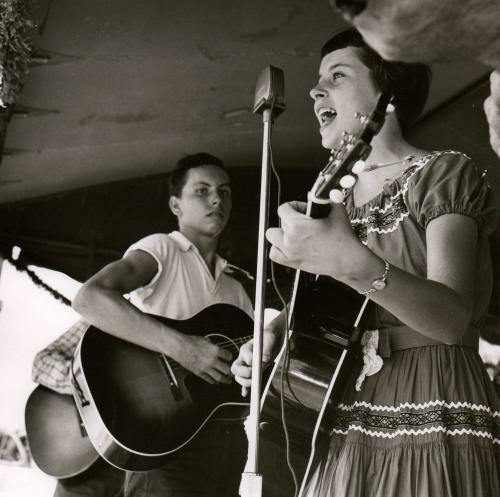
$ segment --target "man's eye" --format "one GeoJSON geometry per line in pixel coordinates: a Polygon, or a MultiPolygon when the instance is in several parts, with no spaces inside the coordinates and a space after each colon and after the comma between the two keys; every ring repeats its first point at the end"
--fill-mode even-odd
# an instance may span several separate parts
{"type": "Polygon", "coordinates": [[[231,196],[231,191],[229,190],[221,190],[220,193],[220,195],[227,196],[225,197],[231,196]]]}
{"type": "Polygon", "coordinates": [[[344,75],[342,72],[335,71],[337,72],[332,73],[332,79],[335,80],[339,79],[345,76],[344,75]]]}
{"type": "Polygon", "coordinates": [[[201,189],[197,189],[196,192],[199,195],[203,195],[207,193],[207,189],[205,188],[199,188],[201,189]]]}

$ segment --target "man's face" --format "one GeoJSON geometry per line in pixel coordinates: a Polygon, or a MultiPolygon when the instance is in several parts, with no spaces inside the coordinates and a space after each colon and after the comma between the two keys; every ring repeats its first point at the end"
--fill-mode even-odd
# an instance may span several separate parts
{"type": "Polygon", "coordinates": [[[181,231],[197,235],[213,237],[219,235],[223,230],[229,218],[232,206],[231,189],[229,178],[225,171],[219,167],[210,165],[193,168],[187,171],[186,182],[179,197],[171,196],[170,205],[173,213],[177,216],[181,231]]]}
{"type": "Polygon", "coordinates": [[[430,63],[458,59],[473,58],[489,64],[493,58],[500,55],[498,35],[500,28],[500,2],[486,0],[330,0],[330,4],[336,11],[340,8],[344,15],[360,32],[367,43],[383,57],[388,60],[430,63]]]}

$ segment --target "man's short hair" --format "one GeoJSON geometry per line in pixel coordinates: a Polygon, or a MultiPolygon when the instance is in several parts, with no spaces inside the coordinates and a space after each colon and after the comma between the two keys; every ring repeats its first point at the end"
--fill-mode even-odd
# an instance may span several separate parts
{"type": "Polygon", "coordinates": [[[191,169],[203,166],[215,166],[220,168],[228,174],[227,169],[222,160],[208,153],[201,152],[183,157],[177,162],[169,177],[169,191],[171,196],[180,197],[184,186],[187,180],[187,172],[191,169]]]}
{"type": "Polygon", "coordinates": [[[385,92],[393,95],[393,102],[400,127],[403,134],[410,130],[422,112],[428,97],[432,75],[429,66],[422,64],[414,64],[399,62],[386,61],[376,52],[368,46],[358,31],[353,28],[348,28],[332,36],[323,46],[321,50],[321,58],[336,50],[351,47],[357,48],[360,55],[360,59],[369,69],[375,84],[381,92],[385,92]]]}

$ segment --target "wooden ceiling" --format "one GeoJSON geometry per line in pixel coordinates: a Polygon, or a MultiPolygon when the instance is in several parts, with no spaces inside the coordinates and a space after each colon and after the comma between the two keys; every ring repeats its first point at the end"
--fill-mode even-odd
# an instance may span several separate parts
{"type": "MultiPolygon", "coordinates": [[[[320,145],[308,91],[316,79],[319,47],[326,38],[345,24],[324,0],[214,0],[207,2],[195,0],[38,0],[35,14],[38,26],[33,40],[35,49],[30,73],[8,126],[0,170],[0,204],[8,204],[83,187],[167,172],[181,155],[205,150],[222,157],[230,167],[251,167],[260,165],[262,130],[260,118],[251,113],[256,79],[264,67],[271,64],[284,69],[287,109],[276,122],[273,140],[276,163],[287,168],[301,168],[323,163],[325,154],[320,145]]],[[[478,64],[455,62],[434,67],[435,76],[427,112],[436,108],[482,78],[489,71],[478,64]]]]}

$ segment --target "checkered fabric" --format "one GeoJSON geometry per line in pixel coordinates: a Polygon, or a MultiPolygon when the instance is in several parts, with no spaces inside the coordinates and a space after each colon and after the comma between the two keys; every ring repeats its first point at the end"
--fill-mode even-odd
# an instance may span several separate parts
{"type": "Polygon", "coordinates": [[[75,348],[79,342],[83,334],[91,324],[81,318],[62,335],[41,351],[37,353],[33,362],[32,373],[32,379],[33,381],[62,394],[71,394],[70,379],[70,368],[75,348]]]}

